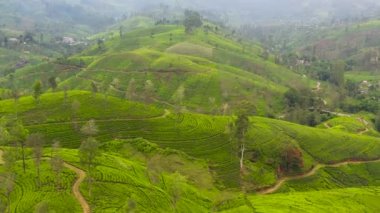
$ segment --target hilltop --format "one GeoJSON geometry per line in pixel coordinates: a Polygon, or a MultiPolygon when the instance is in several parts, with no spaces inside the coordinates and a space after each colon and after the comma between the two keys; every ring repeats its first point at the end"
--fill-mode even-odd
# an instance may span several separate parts
{"type": "Polygon", "coordinates": [[[260,115],[271,115],[281,112],[285,107],[283,100],[283,95],[291,85],[297,83],[311,88],[317,83],[306,79],[301,76],[275,63],[271,57],[263,57],[263,50],[258,44],[241,43],[224,37],[222,31],[211,25],[187,35],[183,27],[172,25],[160,25],[151,27],[147,27],[123,33],[121,38],[118,31],[112,31],[95,36],[97,44],[85,50],[81,53],[62,60],[47,63],[18,70],[14,74],[18,87],[28,93],[31,87],[30,82],[41,79],[46,91],[49,85],[48,78],[53,77],[59,79],[58,89],[78,89],[93,90],[95,85],[97,90],[119,97],[126,97],[132,100],[161,103],[167,107],[185,107],[193,111],[223,114],[229,114],[240,100],[247,100],[255,103],[260,115]],[[142,96],[146,97],[144,101],[142,96]]]}

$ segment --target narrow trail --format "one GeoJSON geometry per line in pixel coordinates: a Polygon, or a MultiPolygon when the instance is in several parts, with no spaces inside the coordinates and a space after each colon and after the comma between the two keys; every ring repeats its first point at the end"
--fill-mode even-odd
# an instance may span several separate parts
{"type": "Polygon", "coordinates": [[[367,127],[366,129],[358,133],[360,135],[362,135],[370,131],[369,130],[367,127]]]}
{"type": "MultiPolygon", "coordinates": [[[[365,128],[366,129],[361,130],[358,132],[357,133],[357,134],[362,135],[363,135],[368,132],[370,131],[369,126],[368,128],[369,122],[362,118],[361,118],[356,119],[363,124],[365,128]]],[[[322,124],[328,129],[330,129],[333,127],[331,126],[326,122],[322,124]]]]}
{"type": "Polygon", "coordinates": [[[365,127],[365,128],[364,130],[359,132],[359,133],[357,134],[362,135],[370,131],[369,127],[368,129],[369,122],[367,121],[363,118],[358,118],[358,121],[362,123],[365,127]]]}
{"type": "MultiPolygon", "coordinates": [[[[77,199],[81,206],[83,210],[83,213],[89,213],[91,212],[89,204],[87,202],[83,196],[80,191],[80,186],[85,179],[86,178],[86,174],[85,171],[82,170],[67,163],[64,163],[64,166],[69,169],[73,171],[77,174],[78,178],[77,179],[72,187],[72,191],[76,199],[77,199]]],[[[4,164],[3,157],[3,150],[0,149],[0,165],[3,164],[4,164]]]]}
{"type": "Polygon", "coordinates": [[[261,190],[258,190],[257,193],[262,195],[271,194],[279,190],[285,183],[289,181],[302,179],[315,175],[320,169],[329,167],[332,168],[337,168],[342,166],[351,165],[356,165],[370,163],[380,162],[380,158],[375,160],[366,160],[368,161],[362,160],[349,160],[338,163],[332,164],[317,164],[313,169],[306,173],[300,175],[288,177],[284,177],[278,180],[276,184],[268,188],[265,188],[261,190]]]}
{"type": "MultiPolygon", "coordinates": [[[[119,118],[101,119],[91,119],[94,120],[96,122],[103,122],[122,121],[138,121],[155,120],[164,118],[168,117],[171,113],[172,112],[166,109],[165,109],[163,114],[159,116],[147,118],[119,118]]],[[[24,126],[30,127],[44,125],[54,125],[73,124],[79,124],[88,122],[88,120],[80,120],[78,121],[71,121],[55,122],[43,123],[26,125],[24,126]]]]}
{"type": "Polygon", "coordinates": [[[78,178],[72,187],[72,191],[76,199],[77,199],[81,206],[83,210],[83,213],[89,213],[91,212],[89,204],[87,202],[83,196],[80,191],[80,187],[81,183],[85,180],[86,176],[86,173],[82,170],[69,164],[65,163],[64,162],[64,166],[69,169],[73,171],[77,174],[78,178]]]}
{"type": "Polygon", "coordinates": [[[321,89],[321,82],[317,82],[317,85],[315,89],[318,93],[321,89]]]}
{"type": "Polygon", "coordinates": [[[331,129],[332,128],[329,124],[325,122],[324,125],[327,129],[331,129]]]}
{"type": "Polygon", "coordinates": [[[3,157],[3,150],[0,149],[0,165],[4,164],[3,157]]]}

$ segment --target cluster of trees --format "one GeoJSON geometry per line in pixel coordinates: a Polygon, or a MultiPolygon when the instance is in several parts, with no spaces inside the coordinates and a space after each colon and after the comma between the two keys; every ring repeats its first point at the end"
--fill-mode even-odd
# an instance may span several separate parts
{"type": "Polygon", "coordinates": [[[186,10],[185,12],[185,16],[183,24],[184,24],[186,33],[190,33],[194,31],[197,28],[201,27],[203,24],[201,15],[198,12],[190,10],[186,10]]]}
{"type": "Polygon", "coordinates": [[[379,111],[376,116],[375,121],[375,129],[380,132],[380,111],[379,111]]]}
{"type": "Polygon", "coordinates": [[[301,150],[295,147],[291,146],[287,147],[282,151],[280,165],[279,169],[281,174],[285,174],[289,175],[294,174],[301,172],[304,166],[303,155],[301,150]]]}
{"type": "Polygon", "coordinates": [[[317,93],[305,87],[295,87],[289,89],[284,95],[285,102],[287,107],[287,112],[285,118],[286,120],[297,123],[310,126],[315,126],[326,120],[330,119],[329,115],[320,113],[324,106],[323,100],[319,97],[317,93]]]}
{"type": "MultiPolygon", "coordinates": [[[[46,141],[43,135],[39,133],[30,133],[23,125],[21,121],[17,120],[12,120],[1,118],[0,121],[0,145],[8,145],[8,148],[3,150],[4,172],[0,174],[0,179],[5,181],[0,182],[0,190],[6,197],[4,201],[0,196],[0,212],[10,212],[11,197],[17,178],[18,171],[16,165],[20,159],[22,163],[22,172],[25,174],[28,168],[26,161],[27,155],[26,149],[31,150],[32,152],[32,158],[34,162],[36,183],[38,188],[42,188],[41,181],[41,174],[40,170],[43,156],[47,156],[43,149],[46,145],[46,141]]],[[[92,176],[96,163],[96,159],[101,153],[99,148],[100,146],[98,141],[94,137],[99,130],[92,119],[81,128],[81,133],[88,137],[82,143],[79,149],[79,155],[82,165],[87,169],[88,175],[88,183],[89,193],[91,197],[91,187],[93,180],[92,176]]],[[[63,186],[62,179],[62,173],[65,163],[60,154],[60,141],[53,140],[51,148],[52,147],[49,158],[51,170],[55,177],[54,184],[57,190],[61,190],[63,186]]]]}

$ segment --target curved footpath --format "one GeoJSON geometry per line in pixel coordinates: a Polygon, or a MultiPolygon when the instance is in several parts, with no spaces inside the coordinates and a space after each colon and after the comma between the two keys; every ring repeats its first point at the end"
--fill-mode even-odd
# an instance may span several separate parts
{"type": "Polygon", "coordinates": [[[89,204],[87,202],[83,196],[80,191],[80,187],[81,183],[85,180],[86,176],[86,173],[82,170],[69,164],[65,163],[64,162],[64,166],[69,169],[73,171],[77,174],[78,178],[75,182],[72,188],[72,191],[75,197],[79,202],[83,210],[83,213],[89,213],[91,212],[89,204]]]}
{"type": "Polygon", "coordinates": [[[367,160],[369,161],[361,160],[349,160],[334,164],[317,164],[313,169],[308,172],[307,173],[295,176],[288,177],[284,177],[279,179],[276,184],[271,187],[262,189],[257,191],[258,194],[263,194],[261,195],[269,194],[273,193],[280,189],[286,182],[293,180],[297,180],[309,177],[315,175],[320,169],[328,167],[335,168],[336,168],[347,165],[355,165],[369,163],[380,162],[380,158],[375,160],[367,160]]]}
{"type": "MultiPolygon", "coordinates": [[[[80,192],[80,187],[81,183],[85,180],[86,176],[86,173],[82,170],[69,164],[65,163],[64,162],[64,166],[69,169],[73,171],[77,174],[78,178],[75,182],[72,188],[72,191],[76,199],[77,199],[81,206],[83,210],[83,213],[89,213],[91,212],[89,204],[87,202],[83,196],[80,192]]],[[[0,165],[4,163],[2,156],[3,156],[3,150],[0,149],[0,165]]]]}
{"type": "Polygon", "coordinates": [[[0,149],[0,165],[3,164],[4,164],[3,157],[3,150],[0,149]]]}

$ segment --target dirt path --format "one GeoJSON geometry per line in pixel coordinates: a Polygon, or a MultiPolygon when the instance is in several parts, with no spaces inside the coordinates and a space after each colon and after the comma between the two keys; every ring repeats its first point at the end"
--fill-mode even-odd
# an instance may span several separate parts
{"type": "Polygon", "coordinates": [[[359,132],[359,133],[357,134],[362,135],[370,131],[368,127],[369,123],[368,121],[367,121],[363,118],[358,118],[358,121],[362,123],[365,127],[365,128],[364,130],[359,132]]]}
{"type": "Polygon", "coordinates": [[[64,166],[69,169],[73,171],[77,174],[78,178],[75,182],[72,188],[72,191],[76,199],[77,199],[81,206],[83,210],[83,213],[89,213],[91,212],[89,204],[87,202],[83,196],[80,191],[80,187],[81,183],[85,180],[86,176],[86,173],[82,170],[69,164],[65,163],[64,162],[64,166]]]}
{"type": "Polygon", "coordinates": [[[317,82],[316,90],[317,92],[321,90],[321,82],[317,82]]]}
{"type": "MultiPolygon", "coordinates": [[[[64,166],[69,169],[73,171],[77,174],[78,178],[75,182],[72,188],[72,191],[76,199],[77,199],[81,206],[83,210],[83,213],[89,213],[91,212],[89,204],[87,202],[83,196],[80,192],[80,187],[81,183],[85,180],[86,176],[86,173],[82,170],[69,164],[65,163],[64,162],[64,166]]],[[[0,164],[3,164],[4,162],[2,157],[3,155],[3,150],[0,149],[0,164]]]]}
{"type": "Polygon", "coordinates": [[[327,129],[331,129],[331,126],[327,123],[325,121],[324,125],[327,129]]]}
{"type": "Polygon", "coordinates": [[[336,168],[347,165],[355,165],[369,163],[380,162],[380,158],[376,160],[361,161],[359,160],[350,160],[334,164],[317,164],[313,169],[308,172],[307,173],[295,176],[288,177],[284,177],[278,180],[276,184],[271,187],[263,189],[258,191],[258,194],[263,194],[261,195],[269,194],[273,193],[279,190],[284,184],[285,183],[292,180],[297,180],[306,178],[315,175],[320,169],[328,167],[335,168],[336,168]]]}
{"type": "Polygon", "coordinates": [[[0,149],[0,165],[4,164],[3,157],[3,150],[0,149]]]}

